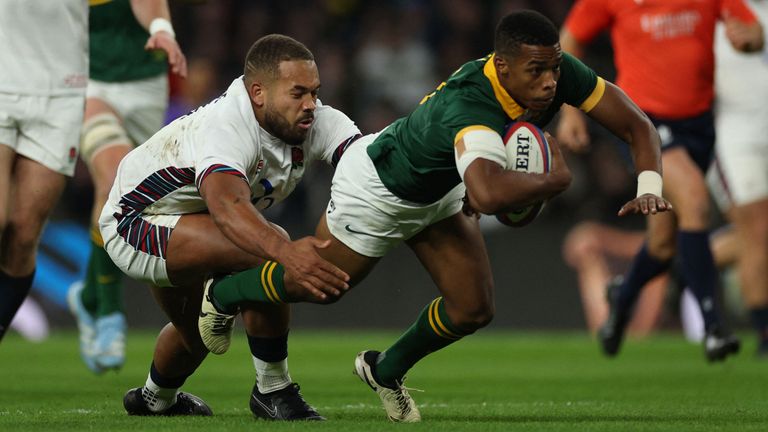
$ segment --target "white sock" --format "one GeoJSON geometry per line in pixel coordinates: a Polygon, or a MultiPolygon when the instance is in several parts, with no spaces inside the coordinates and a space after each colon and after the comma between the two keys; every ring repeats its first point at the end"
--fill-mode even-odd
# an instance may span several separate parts
{"type": "Polygon", "coordinates": [[[165,410],[176,403],[177,397],[178,389],[173,389],[163,388],[159,386],[148,376],[145,384],[142,390],[142,397],[150,410],[153,412],[161,412],[165,410]]]}
{"type": "Polygon", "coordinates": [[[687,341],[694,343],[700,343],[704,338],[705,334],[704,325],[704,321],[701,310],[695,296],[691,293],[689,288],[686,287],[683,291],[680,303],[680,312],[682,325],[687,341]]]}
{"type": "Polygon", "coordinates": [[[257,376],[257,386],[260,393],[267,393],[279,390],[288,387],[292,382],[288,369],[287,358],[277,362],[266,362],[252,355],[252,357],[257,376]]]}

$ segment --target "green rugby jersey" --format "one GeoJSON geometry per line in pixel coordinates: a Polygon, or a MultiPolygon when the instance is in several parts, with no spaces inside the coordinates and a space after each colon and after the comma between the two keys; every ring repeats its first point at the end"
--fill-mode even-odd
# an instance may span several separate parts
{"type": "MultiPolygon", "coordinates": [[[[433,203],[441,198],[461,181],[455,162],[454,143],[458,134],[468,127],[485,126],[502,135],[505,127],[510,121],[520,118],[526,112],[500,85],[493,62],[493,54],[484,58],[466,63],[434,92],[424,98],[421,104],[408,116],[397,120],[380,134],[367,150],[384,185],[395,195],[406,200],[419,203],[433,203]]],[[[550,121],[564,103],[578,107],[585,111],[590,111],[603,95],[605,82],[588,67],[567,53],[563,53],[563,60],[555,97],[548,110],[535,118],[523,117],[541,128],[550,121]]]]}
{"type": "Polygon", "coordinates": [[[150,35],[135,18],[130,5],[130,0],[89,0],[90,78],[100,81],[109,82],[122,82],[148,78],[162,74],[167,71],[167,63],[165,53],[161,51],[144,51],[144,46],[150,35]]]}

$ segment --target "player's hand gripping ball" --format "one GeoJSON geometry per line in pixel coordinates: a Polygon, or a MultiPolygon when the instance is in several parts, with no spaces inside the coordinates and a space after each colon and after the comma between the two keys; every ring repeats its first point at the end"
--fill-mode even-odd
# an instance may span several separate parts
{"type": "MultiPolygon", "coordinates": [[[[549,172],[551,168],[551,154],[549,144],[541,130],[536,126],[530,123],[521,121],[510,124],[503,138],[507,156],[507,164],[506,169],[522,172],[540,174],[549,172]]],[[[545,200],[505,214],[496,215],[497,219],[503,224],[514,227],[522,227],[533,221],[540,214],[545,204],[545,200]]]]}

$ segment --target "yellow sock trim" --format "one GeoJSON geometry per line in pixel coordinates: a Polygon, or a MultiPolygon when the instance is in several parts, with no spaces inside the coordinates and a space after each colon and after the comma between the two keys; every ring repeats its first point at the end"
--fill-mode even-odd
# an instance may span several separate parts
{"type": "Polygon", "coordinates": [[[269,261],[267,261],[262,268],[261,275],[260,273],[262,287],[264,290],[267,297],[271,302],[276,303],[276,301],[270,292],[270,291],[267,285],[266,279],[267,275],[267,271],[269,267],[269,261]]]}
{"type": "Polygon", "coordinates": [[[438,297],[437,299],[433,300],[429,307],[428,314],[429,321],[430,325],[437,335],[449,339],[458,339],[462,337],[448,330],[446,326],[441,322],[438,312],[438,306],[443,297],[438,297]]]}
{"type": "Polygon", "coordinates": [[[267,277],[267,281],[270,290],[274,298],[276,303],[284,303],[280,297],[276,289],[273,279],[273,273],[278,264],[277,262],[271,262],[268,272],[267,277]]]}
{"type": "Polygon", "coordinates": [[[93,243],[102,248],[104,247],[104,242],[99,230],[98,226],[91,226],[90,229],[90,238],[93,243]]]}

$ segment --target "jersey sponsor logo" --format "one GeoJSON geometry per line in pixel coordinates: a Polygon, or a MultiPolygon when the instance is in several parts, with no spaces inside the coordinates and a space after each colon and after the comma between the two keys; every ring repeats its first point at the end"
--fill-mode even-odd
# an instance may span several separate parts
{"type": "Polygon", "coordinates": [[[369,233],[364,232],[353,229],[350,224],[345,225],[345,230],[351,233],[352,233],[369,236],[372,237],[379,238],[380,236],[369,233]]]}
{"type": "Polygon", "coordinates": [[[701,16],[698,11],[683,11],[679,13],[653,14],[644,14],[641,18],[641,27],[644,32],[649,34],[656,40],[661,40],[694,35],[697,24],[701,21],[701,16]]]}

